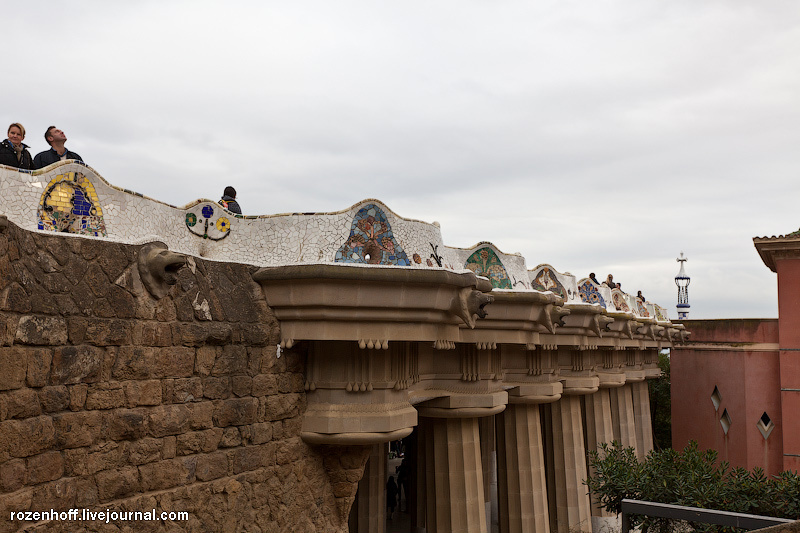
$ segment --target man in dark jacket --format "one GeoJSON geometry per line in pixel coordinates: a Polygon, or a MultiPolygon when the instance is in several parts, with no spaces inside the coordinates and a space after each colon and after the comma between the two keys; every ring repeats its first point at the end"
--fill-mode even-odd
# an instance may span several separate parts
{"type": "Polygon", "coordinates": [[[223,196],[218,203],[230,211],[237,214],[242,214],[241,209],[236,199],[236,190],[231,186],[227,186],[224,190],[223,196]]]}
{"type": "Polygon", "coordinates": [[[61,160],[73,159],[83,161],[82,157],[78,154],[67,150],[64,145],[67,139],[63,131],[51,125],[45,132],[45,138],[51,148],[36,155],[33,161],[34,169],[40,169],[61,160]]]}

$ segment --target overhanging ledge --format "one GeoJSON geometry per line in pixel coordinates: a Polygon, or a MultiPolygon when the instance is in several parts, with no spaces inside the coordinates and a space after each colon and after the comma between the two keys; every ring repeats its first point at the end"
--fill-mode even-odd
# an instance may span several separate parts
{"type": "Polygon", "coordinates": [[[485,307],[494,300],[488,293],[493,289],[489,281],[470,272],[457,273],[444,270],[426,270],[390,267],[369,267],[314,264],[260,268],[252,277],[261,284],[267,302],[281,323],[281,341],[289,345],[299,340],[350,340],[385,347],[389,341],[446,341],[451,344],[459,340],[458,328],[461,323],[472,329],[477,319],[486,316],[485,307]]]}

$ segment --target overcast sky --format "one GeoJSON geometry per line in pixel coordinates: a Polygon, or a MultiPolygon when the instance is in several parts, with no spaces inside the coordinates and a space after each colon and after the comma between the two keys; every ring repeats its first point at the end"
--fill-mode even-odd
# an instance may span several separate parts
{"type": "Polygon", "coordinates": [[[542,262],[584,278],[591,270],[603,279],[610,271],[628,293],[640,290],[675,316],[677,255],[686,252],[692,318],[777,317],[776,276],[761,263],[751,237],[789,233],[800,227],[800,7],[796,0],[513,1],[487,0],[375,2],[371,1],[74,1],[64,4],[25,0],[4,11],[3,126],[17,120],[27,128],[32,154],[47,148],[42,132],[52,123],[66,132],[69,147],[111,183],[181,207],[197,198],[218,199],[225,184],[235,186],[245,214],[342,210],[365,198],[379,198],[400,216],[440,222],[446,244],[465,248],[486,239],[505,252],[522,252],[530,269],[542,262]]]}

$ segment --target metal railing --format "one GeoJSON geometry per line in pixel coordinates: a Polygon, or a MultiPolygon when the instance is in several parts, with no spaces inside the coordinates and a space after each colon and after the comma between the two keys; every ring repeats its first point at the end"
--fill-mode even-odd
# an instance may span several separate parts
{"type": "Polygon", "coordinates": [[[622,516],[621,533],[630,533],[630,515],[639,515],[680,520],[733,527],[748,530],[755,530],[781,524],[792,523],[796,520],[731,512],[690,507],[627,499],[622,500],[622,516]]]}

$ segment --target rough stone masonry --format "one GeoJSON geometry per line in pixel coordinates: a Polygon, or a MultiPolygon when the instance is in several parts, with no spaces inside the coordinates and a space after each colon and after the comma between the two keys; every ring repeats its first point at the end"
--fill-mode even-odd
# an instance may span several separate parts
{"type": "Polygon", "coordinates": [[[276,353],[280,329],[249,266],[190,258],[165,296],[157,300],[143,286],[136,261],[143,247],[69,236],[32,233],[6,221],[0,227],[0,531],[115,531],[224,532],[347,531],[347,517],[368,456],[367,447],[309,447],[299,437],[301,416],[306,406],[303,385],[303,354],[297,349],[276,353]],[[187,521],[47,522],[10,521],[11,512],[71,509],[188,512],[187,521]]]}

